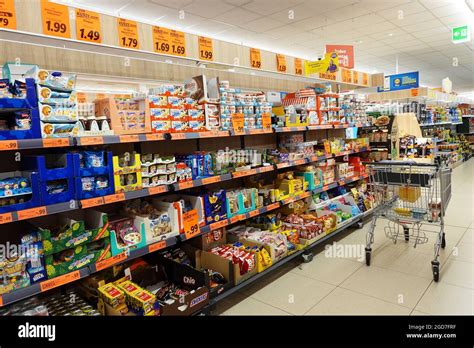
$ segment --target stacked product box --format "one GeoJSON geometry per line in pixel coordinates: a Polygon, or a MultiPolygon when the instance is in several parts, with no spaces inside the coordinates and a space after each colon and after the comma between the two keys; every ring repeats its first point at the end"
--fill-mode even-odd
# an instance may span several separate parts
{"type": "Polygon", "coordinates": [[[112,152],[108,151],[83,151],[71,154],[73,158],[74,168],[75,191],[76,199],[79,200],[108,195],[114,193],[114,180],[112,152]]]}
{"type": "Polygon", "coordinates": [[[32,208],[41,205],[40,180],[37,172],[23,171],[17,171],[13,172],[6,172],[0,173],[0,214],[20,210],[32,208]]]}
{"type": "Polygon", "coordinates": [[[141,154],[141,172],[143,187],[155,187],[155,186],[172,184],[176,182],[176,164],[175,157],[171,156],[163,157],[158,154],[153,154],[141,154]]]}

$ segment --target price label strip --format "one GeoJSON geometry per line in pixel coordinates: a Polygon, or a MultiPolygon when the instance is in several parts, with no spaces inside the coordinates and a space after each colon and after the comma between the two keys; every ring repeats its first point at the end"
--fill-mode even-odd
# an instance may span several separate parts
{"type": "Polygon", "coordinates": [[[277,60],[277,71],[280,72],[286,72],[287,70],[286,59],[285,55],[281,54],[277,54],[276,56],[277,60]]]}
{"type": "Polygon", "coordinates": [[[183,222],[184,232],[187,240],[195,236],[200,234],[200,230],[197,211],[194,209],[183,214],[183,222]]]}
{"type": "Polygon", "coordinates": [[[296,58],[294,59],[295,73],[297,75],[303,75],[303,63],[302,59],[298,58],[296,58]]]}
{"type": "Polygon", "coordinates": [[[40,285],[41,292],[43,292],[63,285],[74,281],[80,279],[80,272],[81,271],[77,270],[76,271],[59,276],[52,279],[41,282],[40,285]]]}
{"type": "Polygon", "coordinates": [[[261,69],[262,64],[261,59],[261,51],[258,49],[254,48],[250,48],[250,63],[252,68],[261,69]]]}
{"type": "Polygon", "coordinates": [[[16,15],[14,3],[16,1],[12,0],[0,0],[0,28],[15,29],[16,29],[16,15]]]}
{"type": "Polygon", "coordinates": [[[119,45],[120,47],[136,49],[138,50],[140,49],[138,33],[138,26],[137,22],[130,20],[119,18],[117,20],[118,27],[118,31],[119,45]]]}
{"type": "Polygon", "coordinates": [[[149,245],[149,253],[150,253],[166,248],[166,241],[160,241],[160,242],[149,245]]]}
{"type": "Polygon", "coordinates": [[[125,199],[125,194],[123,193],[119,193],[115,194],[109,195],[103,197],[104,199],[104,203],[106,204],[113,203],[126,200],[125,199]]]}
{"type": "Polygon", "coordinates": [[[213,46],[213,42],[211,38],[209,38],[200,36],[198,37],[199,51],[199,56],[201,60],[213,61],[214,59],[213,46]]]}
{"type": "Polygon", "coordinates": [[[127,259],[127,253],[123,252],[119,254],[104,260],[100,261],[95,264],[95,267],[97,272],[110,267],[119,263],[127,259]]]}
{"type": "Polygon", "coordinates": [[[101,29],[100,16],[98,13],[81,9],[76,9],[76,37],[78,40],[92,42],[97,43],[101,43],[102,41],[101,29]]]}
{"type": "Polygon", "coordinates": [[[46,206],[42,206],[40,207],[32,208],[24,210],[21,210],[17,212],[18,218],[18,220],[22,220],[29,219],[41,216],[47,215],[47,210],[46,206]]]}
{"type": "Polygon", "coordinates": [[[161,27],[153,26],[153,41],[154,51],[158,53],[174,55],[179,56],[186,56],[185,39],[185,34],[182,32],[161,27]]]}
{"type": "Polygon", "coordinates": [[[43,34],[48,35],[55,36],[65,38],[71,38],[69,15],[68,7],[64,5],[53,3],[46,0],[41,0],[41,14],[43,34]]]}
{"type": "Polygon", "coordinates": [[[70,146],[70,139],[68,138],[51,138],[49,139],[43,139],[42,144],[43,142],[43,147],[47,148],[52,147],[56,148],[57,147],[65,147],[70,146]]]}
{"type": "Polygon", "coordinates": [[[4,141],[0,141],[0,151],[3,151],[14,150],[18,149],[18,141],[16,140],[2,140],[4,141]]]}

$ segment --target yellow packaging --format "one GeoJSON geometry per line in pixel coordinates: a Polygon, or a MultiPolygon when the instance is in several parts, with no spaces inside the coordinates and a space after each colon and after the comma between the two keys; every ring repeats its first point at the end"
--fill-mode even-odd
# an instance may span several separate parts
{"type": "Polygon", "coordinates": [[[399,190],[399,198],[403,201],[409,202],[412,203],[417,201],[421,194],[421,188],[419,187],[402,186],[399,190]]]}
{"type": "Polygon", "coordinates": [[[125,303],[125,296],[123,291],[117,286],[111,283],[109,283],[98,288],[98,293],[104,302],[110,305],[115,308],[117,308],[125,303]]]}

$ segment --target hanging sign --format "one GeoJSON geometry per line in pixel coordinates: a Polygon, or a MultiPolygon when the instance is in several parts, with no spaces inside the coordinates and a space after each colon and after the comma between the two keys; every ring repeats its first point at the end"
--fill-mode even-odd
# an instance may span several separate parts
{"type": "Polygon", "coordinates": [[[16,29],[16,15],[15,11],[14,0],[0,0],[0,28],[15,29],[16,29]]]}
{"type": "Polygon", "coordinates": [[[367,86],[368,86],[369,82],[368,84],[368,74],[366,73],[362,73],[362,85],[367,86]]]}
{"type": "Polygon", "coordinates": [[[390,91],[417,88],[419,87],[419,72],[411,72],[407,73],[392,75],[385,76],[384,81],[384,85],[383,89],[379,89],[379,91],[390,91]]]}
{"type": "Polygon", "coordinates": [[[286,57],[282,54],[278,54],[276,55],[277,61],[277,71],[280,72],[286,72],[287,70],[286,61],[286,57]]]}
{"type": "Polygon", "coordinates": [[[213,47],[213,43],[211,38],[204,37],[202,36],[198,36],[199,51],[199,55],[200,59],[209,61],[213,61],[214,60],[213,47]]]}
{"type": "Polygon", "coordinates": [[[353,83],[355,84],[359,84],[359,75],[358,71],[353,70],[352,73],[353,83]]]}
{"type": "Polygon", "coordinates": [[[76,9],[76,38],[79,40],[100,43],[102,42],[100,16],[98,13],[81,9],[76,9]]]}
{"type": "Polygon", "coordinates": [[[68,7],[63,5],[58,4],[49,2],[46,0],[41,0],[41,10],[42,28],[44,34],[66,38],[71,38],[70,29],[70,25],[68,7]]]}
{"type": "Polygon", "coordinates": [[[348,69],[341,69],[342,75],[342,81],[346,83],[352,83],[352,71],[348,69]]]}
{"type": "Polygon", "coordinates": [[[326,53],[336,52],[338,54],[339,62],[339,66],[342,67],[350,69],[354,68],[354,49],[352,45],[326,45],[326,53]]]}
{"type": "Polygon", "coordinates": [[[138,33],[138,26],[137,22],[130,20],[119,18],[117,20],[118,25],[119,45],[122,47],[127,48],[140,49],[138,33]]]}
{"type": "Polygon", "coordinates": [[[260,69],[261,67],[261,53],[259,49],[254,48],[250,48],[250,59],[251,67],[254,68],[260,69]]]}
{"type": "Polygon", "coordinates": [[[470,41],[470,29],[468,25],[465,25],[461,26],[452,28],[452,42],[456,44],[470,41]]]}
{"type": "Polygon", "coordinates": [[[305,61],[305,70],[306,76],[313,74],[320,73],[329,73],[333,74],[339,70],[338,54],[334,52],[330,53],[326,53],[324,58],[320,60],[316,61],[305,61]]]}
{"type": "Polygon", "coordinates": [[[302,59],[299,58],[295,58],[294,60],[295,70],[295,74],[298,75],[302,75],[303,73],[303,66],[302,59]]]}
{"type": "Polygon", "coordinates": [[[165,54],[180,56],[185,56],[185,34],[182,32],[161,27],[154,26],[153,29],[153,43],[155,52],[165,54]]]}

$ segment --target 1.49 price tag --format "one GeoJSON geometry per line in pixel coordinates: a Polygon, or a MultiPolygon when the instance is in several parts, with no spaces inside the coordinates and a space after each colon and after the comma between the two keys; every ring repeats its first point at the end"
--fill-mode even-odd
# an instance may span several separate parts
{"type": "Polygon", "coordinates": [[[187,239],[188,239],[200,234],[200,230],[197,211],[194,209],[192,210],[187,212],[183,214],[183,223],[184,231],[186,238],[187,239]]]}
{"type": "Polygon", "coordinates": [[[76,38],[79,40],[100,43],[102,42],[101,28],[100,23],[100,16],[98,13],[81,9],[76,9],[76,38]]]}

